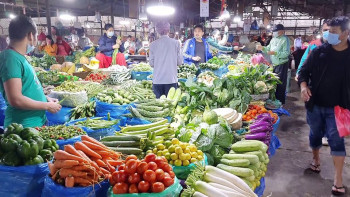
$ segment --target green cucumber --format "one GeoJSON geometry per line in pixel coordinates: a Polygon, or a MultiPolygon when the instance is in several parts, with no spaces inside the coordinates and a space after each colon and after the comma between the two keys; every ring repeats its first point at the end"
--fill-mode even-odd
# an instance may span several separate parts
{"type": "Polygon", "coordinates": [[[237,176],[243,177],[244,178],[249,177],[254,175],[254,171],[248,168],[234,167],[222,164],[218,164],[217,167],[228,172],[237,176]]]}
{"type": "Polygon", "coordinates": [[[232,160],[226,159],[222,159],[221,158],[220,163],[231,166],[236,167],[248,167],[250,165],[250,161],[247,159],[236,159],[232,160]]]}
{"type": "Polygon", "coordinates": [[[141,140],[141,137],[137,136],[133,136],[129,135],[131,136],[109,136],[105,137],[100,140],[102,142],[107,141],[105,142],[112,141],[137,141],[141,140]]]}
{"type": "Polygon", "coordinates": [[[236,159],[247,159],[249,160],[251,164],[255,164],[260,162],[259,159],[259,157],[255,155],[237,154],[224,154],[222,158],[225,159],[233,160],[236,159]]]}
{"type": "Polygon", "coordinates": [[[138,148],[130,147],[107,147],[114,151],[119,152],[120,152],[123,154],[131,155],[130,154],[138,155],[142,153],[142,150],[138,148]]]}
{"type": "Polygon", "coordinates": [[[108,142],[102,142],[102,144],[106,145],[104,146],[113,147],[140,147],[140,141],[112,141],[108,142]]]}
{"type": "Polygon", "coordinates": [[[148,129],[153,127],[166,124],[168,121],[167,119],[163,119],[163,120],[149,124],[141,125],[129,126],[122,128],[122,132],[132,131],[136,131],[148,129]]]}

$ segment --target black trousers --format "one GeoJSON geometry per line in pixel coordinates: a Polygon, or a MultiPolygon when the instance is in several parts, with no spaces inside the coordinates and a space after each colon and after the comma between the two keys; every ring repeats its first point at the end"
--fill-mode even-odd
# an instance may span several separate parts
{"type": "Polygon", "coordinates": [[[276,94],[276,99],[278,99],[283,104],[285,104],[286,90],[287,82],[288,72],[289,62],[287,62],[285,63],[274,67],[273,72],[277,74],[280,79],[280,81],[283,83],[277,85],[276,94]]]}
{"type": "Polygon", "coordinates": [[[153,91],[156,96],[156,98],[160,98],[163,95],[167,96],[168,93],[171,87],[178,88],[178,83],[175,83],[171,84],[153,84],[153,91]]]}

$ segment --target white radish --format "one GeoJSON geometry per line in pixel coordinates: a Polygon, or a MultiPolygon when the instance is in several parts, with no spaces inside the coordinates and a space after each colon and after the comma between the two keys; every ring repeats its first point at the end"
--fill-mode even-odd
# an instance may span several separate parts
{"type": "Polygon", "coordinates": [[[257,196],[252,190],[243,180],[236,176],[230,173],[215,167],[209,165],[205,167],[206,172],[215,176],[220,177],[232,183],[241,189],[245,191],[251,195],[252,196],[257,197],[257,196]]]}
{"type": "Polygon", "coordinates": [[[250,194],[245,193],[247,192],[241,193],[230,188],[216,183],[210,183],[208,184],[216,188],[222,192],[230,196],[241,197],[245,197],[250,194]]]}
{"type": "Polygon", "coordinates": [[[196,191],[193,195],[192,197],[208,197],[208,196],[200,192],[196,191]]]}
{"type": "Polygon", "coordinates": [[[247,192],[243,190],[234,184],[220,177],[215,176],[207,172],[204,177],[204,181],[208,182],[209,183],[214,183],[222,185],[229,188],[233,188],[231,190],[237,191],[239,193],[247,195],[245,196],[250,196],[250,193],[247,192]]]}
{"type": "Polygon", "coordinates": [[[218,189],[212,186],[205,182],[201,181],[197,181],[195,184],[195,190],[202,193],[203,194],[208,196],[209,197],[230,197],[220,191],[218,191],[218,189]]]}

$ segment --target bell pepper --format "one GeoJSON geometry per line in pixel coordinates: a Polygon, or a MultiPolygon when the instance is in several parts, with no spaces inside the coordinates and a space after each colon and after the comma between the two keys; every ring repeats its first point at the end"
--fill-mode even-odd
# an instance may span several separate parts
{"type": "Polygon", "coordinates": [[[15,153],[17,152],[11,152],[7,153],[2,157],[1,162],[3,165],[12,166],[19,166],[21,164],[21,160],[19,156],[15,153]]]}
{"type": "Polygon", "coordinates": [[[37,165],[43,163],[44,163],[44,162],[43,158],[39,155],[38,155],[32,159],[26,161],[25,164],[26,165],[37,165]]]}
{"type": "Polygon", "coordinates": [[[23,130],[23,126],[19,124],[15,123],[13,123],[9,125],[6,129],[5,133],[5,137],[6,137],[11,134],[14,134],[21,135],[21,131],[23,130]]]}
{"type": "Polygon", "coordinates": [[[52,147],[52,141],[50,139],[46,139],[44,142],[44,147],[42,148],[47,149],[48,149],[52,147]]]}
{"type": "Polygon", "coordinates": [[[44,160],[44,161],[48,161],[52,160],[53,156],[53,152],[52,154],[51,150],[47,149],[44,149],[40,151],[39,154],[44,160]]]}
{"type": "Polygon", "coordinates": [[[39,153],[42,149],[43,151],[44,144],[44,140],[39,136],[34,136],[30,139],[34,139],[32,140],[36,141],[36,144],[37,142],[39,149],[39,153]]]}
{"type": "Polygon", "coordinates": [[[27,140],[35,136],[39,136],[39,131],[33,128],[26,128],[22,130],[21,135],[22,139],[27,140]]]}
{"type": "Polygon", "coordinates": [[[59,149],[59,147],[57,143],[56,144],[56,140],[52,139],[51,140],[52,144],[52,148],[51,148],[53,152],[59,149]]]}
{"type": "Polygon", "coordinates": [[[31,139],[27,141],[25,140],[24,140],[20,143],[17,149],[18,154],[24,159],[28,159],[33,158],[37,156],[39,152],[39,148],[37,143],[33,140],[31,139]]]}
{"type": "Polygon", "coordinates": [[[17,134],[11,134],[6,137],[7,138],[2,138],[1,141],[1,147],[4,152],[9,152],[16,151],[17,148],[19,144],[22,140],[17,134]]]}

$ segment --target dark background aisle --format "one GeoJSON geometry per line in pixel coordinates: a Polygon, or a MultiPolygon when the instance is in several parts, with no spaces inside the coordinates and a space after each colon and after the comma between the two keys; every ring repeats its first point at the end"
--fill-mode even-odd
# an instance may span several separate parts
{"type": "MultiPolygon", "coordinates": [[[[266,188],[264,196],[268,196],[272,194],[273,197],[327,197],[331,196],[331,187],[333,184],[333,175],[334,171],[333,162],[330,153],[330,148],[327,146],[323,146],[321,150],[321,174],[316,174],[306,170],[312,160],[312,155],[308,140],[309,128],[306,122],[306,111],[303,103],[300,99],[300,90],[293,77],[291,81],[291,90],[288,96],[286,104],[284,107],[291,113],[291,117],[283,116],[277,134],[282,144],[281,148],[277,150],[276,154],[270,161],[265,179],[266,181],[266,188]]],[[[343,178],[345,186],[350,187],[350,138],[345,138],[348,157],[346,157],[343,178]]],[[[350,192],[348,191],[346,196],[350,196],[350,192]]]]}

